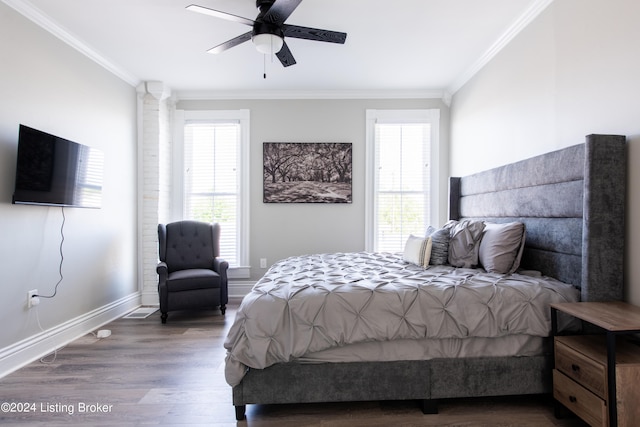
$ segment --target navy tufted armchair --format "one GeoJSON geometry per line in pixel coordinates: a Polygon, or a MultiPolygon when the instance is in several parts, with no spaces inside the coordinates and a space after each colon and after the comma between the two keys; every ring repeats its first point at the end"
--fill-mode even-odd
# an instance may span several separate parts
{"type": "Polygon", "coordinates": [[[156,269],[159,276],[158,290],[162,323],[166,323],[169,311],[220,307],[221,312],[224,316],[228,299],[227,262],[219,257],[219,248],[220,228],[219,224],[185,220],[166,224],[158,224],[159,256],[159,262],[156,269]]]}

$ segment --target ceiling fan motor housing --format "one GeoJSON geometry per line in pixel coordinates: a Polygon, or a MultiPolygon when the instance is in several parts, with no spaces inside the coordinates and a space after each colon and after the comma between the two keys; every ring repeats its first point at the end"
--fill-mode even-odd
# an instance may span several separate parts
{"type": "Polygon", "coordinates": [[[253,26],[252,37],[261,34],[272,34],[284,39],[284,35],[282,29],[276,26],[260,21],[255,21],[253,26]]]}

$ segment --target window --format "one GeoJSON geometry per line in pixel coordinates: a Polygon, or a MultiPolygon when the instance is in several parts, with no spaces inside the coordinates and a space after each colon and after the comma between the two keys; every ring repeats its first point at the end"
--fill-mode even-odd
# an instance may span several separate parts
{"type": "Polygon", "coordinates": [[[437,176],[438,140],[439,110],[367,110],[367,129],[366,236],[365,248],[369,251],[386,252],[401,252],[407,239],[410,234],[423,235],[430,224],[437,222],[438,182],[437,176]]]}
{"type": "Polygon", "coordinates": [[[174,184],[175,192],[174,210],[177,217],[208,222],[218,222],[221,227],[220,249],[221,255],[230,265],[229,276],[235,278],[248,277],[248,128],[249,113],[245,110],[238,111],[178,111],[176,116],[181,135],[176,135],[177,147],[180,152],[174,156],[174,161],[180,165],[174,184]]]}

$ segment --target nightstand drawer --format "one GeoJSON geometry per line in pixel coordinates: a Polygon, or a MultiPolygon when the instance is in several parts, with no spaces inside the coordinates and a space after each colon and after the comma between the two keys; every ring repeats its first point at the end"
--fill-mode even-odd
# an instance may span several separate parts
{"type": "Polygon", "coordinates": [[[555,337],[555,365],[556,369],[594,393],[602,399],[607,399],[607,379],[606,365],[585,355],[594,353],[591,351],[592,339],[582,336],[555,337]]]}
{"type": "Polygon", "coordinates": [[[554,368],[553,375],[553,395],[555,399],[592,426],[608,426],[607,408],[604,400],[572,380],[554,368]]]}

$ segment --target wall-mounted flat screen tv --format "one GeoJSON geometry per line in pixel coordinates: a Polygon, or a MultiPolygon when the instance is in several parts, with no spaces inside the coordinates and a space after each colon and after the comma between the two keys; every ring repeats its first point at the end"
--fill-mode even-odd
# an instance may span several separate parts
{"type": "Polygon", "coordinates": [[[20,124],[16,170],[15,189],[13,196],[13,204],[20,204],[97,208],[101,208],[104,159],[102,151],[91,147],[73,142],[20,124]]]}

